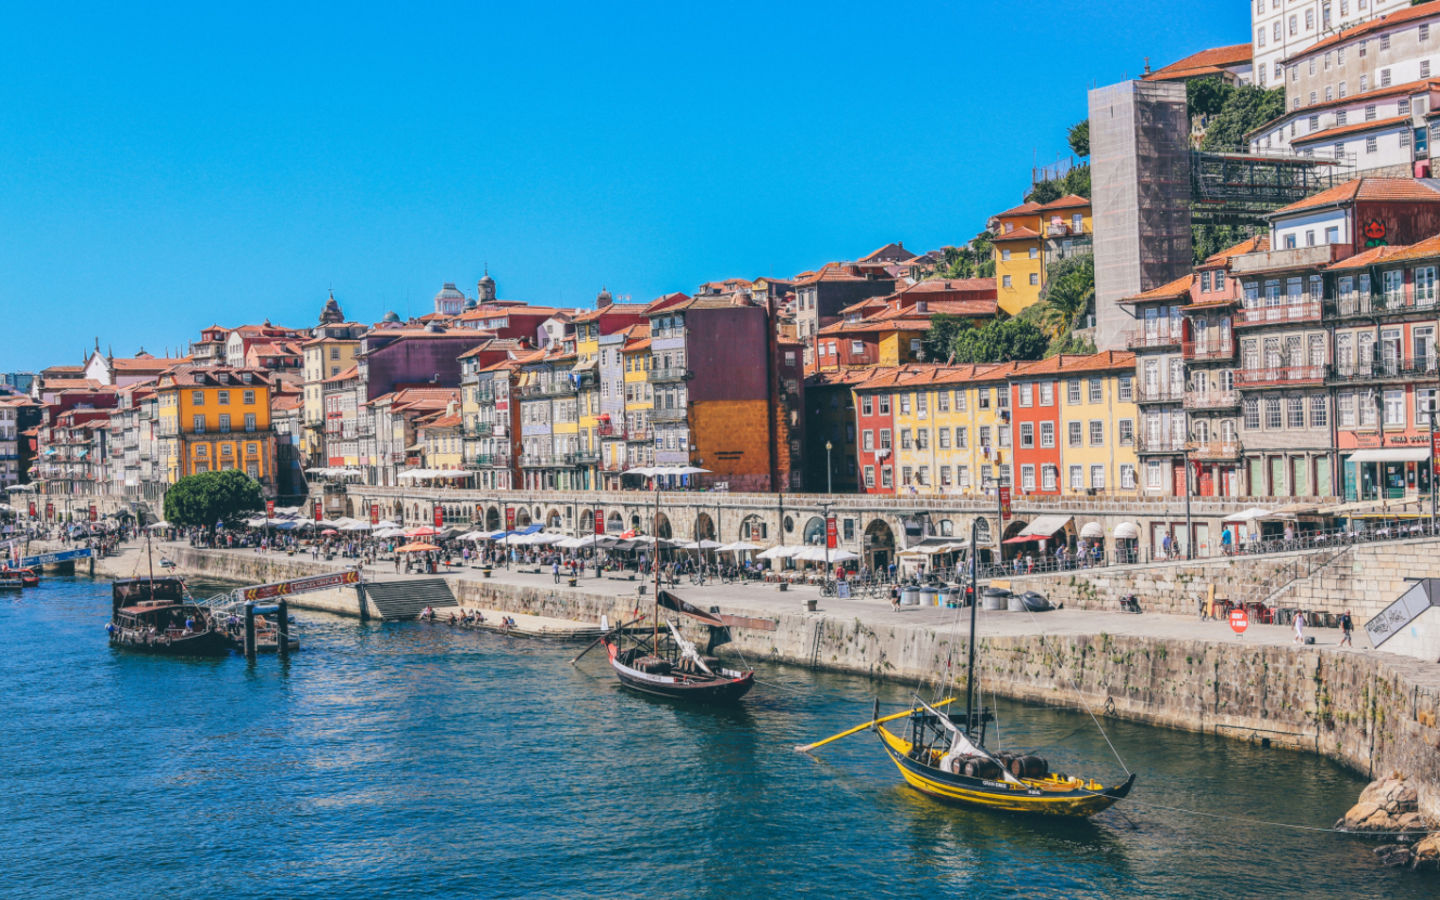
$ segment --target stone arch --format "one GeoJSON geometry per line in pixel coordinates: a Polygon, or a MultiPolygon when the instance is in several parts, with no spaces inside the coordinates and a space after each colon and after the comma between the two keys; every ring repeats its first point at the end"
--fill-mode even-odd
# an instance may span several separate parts
{"type": "Polygon", "coordinates": [[[632,514],[630,518],[630,528],[638,530],[641,526],[641,517],[637,514],[632,514]]]}
{"type": "Polygon", "coordinates": [[[752,514],[747,516],[742,520],[739,531],[740,540],[752,541],[768,539],[768,527],[763,518],[757,514],[752,514]]]}
{"type": "Polygon", "coordinates": [[[620,512],[612,510],[609,514],[606,520],[606,533],[619,533],[625,531],[624,519],[620,512]]]}
{"type": "Polygon", "coordinates": [[[656,514],[655,519],[655,537],[666,540],[672,539],[672,529],[670,521],[665,513],[661,512],[656,514]]]}
{"type": "Polygon", "coordinates": [[[938,520],[937,527],[937,535],[944,537],[952,537],[956,534],[953,520],[946,518],[938,520]]]}
{"type": "Polygon", "coordinates": [[[543,522],[546,528],[551,529],[558,529],[562,527],[562,517],[558,510],[551,508],[546,514],[543,522]]]}
{"type": "MultiPolygon", "coordinates": [[[[344,504],[345,516],[354,518],[355,508],[355,503],[353,499],[347,496],[344,504]]],[[[323,500],[322,502],[322,510],[323,508],[323,500]]]]}
{"type": "Polygon", "coordinates": [[[397,522],[403,522],[404,518],[404,510],[402,502],[397,500],[392,505],[391,514],[397,522]]]}
{"type": "Polygon", "coordinates": [[[516,509],[515,520],[516,529],[528,527],[532,524],[532,519],[530,511],[524,507],[520,507],[516,509]]]}
{"type": "Polygon", "coordinates": [[[806,522],[802,534],[802,542],[807,545],[820,546],[824,544],[826,535],[824,518],[817,516],[812,516],[806,522]]]}
{"type": "Polygon", "coordinates": [[[697,541],[704,540],[717,540],[717,530],[713,519],[708,513],[702,512],[696,516],[693,532],[693,539],[697,541]]]}
{"type": "Polygon", "coordinates": [[[895,559],[895,539],[893,529],[882,519],[877,518],[868,523],[863,534],[863,562],[874,571],[885,570],[895,559]]]}
{"type": "Polygon", "coordinates": [[[502,529],[503,520],[501,512],[498,507],[492,506],[485,511],[485,528],[489,531],[498,531],[502,529]]]}
{"type": "Polygon", "coordinates": [[[1012,550],[1008,558],[1006,554],[1004,541],[1016,536],[1027,526],[1028,522],[1024,520],[1014,519],[1003,529],[1001,542],[994,547],[996,558],[1001,561],[1012,558],[1025,549],[1025,545],[1015,545],[1018,549],[1012,550]]]}

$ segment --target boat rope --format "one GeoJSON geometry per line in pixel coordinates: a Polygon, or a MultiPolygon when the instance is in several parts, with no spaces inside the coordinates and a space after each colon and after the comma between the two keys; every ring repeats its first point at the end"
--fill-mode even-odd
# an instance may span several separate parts
{"type": "MultiPolygon", "coordinates": [[[[1124,801],[1127,806],[1139,806],[1224,821],[1266,827],[1282,828],[1313,833],[1326,833],[1360,837],[1416,837],[1430,834],[1430,829],[1390,831],[1357,831],[1334,827],[1314,826],[1257,819],[1251,817],[1222,814],[1171,806],[1128,798],[1124,801]]],[[[1080,789],[1085,792],[1099,797],[1103,792],[1080,789]]]]}
{"type": "MultiPolygon", "coordinates": [[[[1132,774],[1128,767],[1111,740],[1108,734],[1084,696],[1077,681],[1072,676],[1068,679],[1075,692],[1077,698],[1096,726],[1105,741],[1127,776],[1132,774]]],[[[1048,646],[1043,629],[1028,605],[1022,601],[1021,606],[1036,627],[1041,648],[1049,653],[1058,671],[1062,662],[1056,653],[1048,646]]]]}

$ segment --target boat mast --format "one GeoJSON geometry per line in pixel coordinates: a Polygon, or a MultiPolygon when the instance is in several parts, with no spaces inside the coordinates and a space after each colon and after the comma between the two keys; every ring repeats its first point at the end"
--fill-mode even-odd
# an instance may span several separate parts
{"type": "Polygon", "coordinates": [[[971,737],[974,721],[974,708],[976,644],[976,632],[977,610],[979,599],[977,582],[978,562],[978,547],[977,540],[980,520],[978,516],[972,523],[970,555],[970,564],[971,610],[968,658],[966,716],[966,736],[971,737]]]}
{"type": "Polygon", "coordinates": [[[652,536],[654,540],[653,550],[654,584],[654,607],[652,615],[652,649],[658,656],[658,596],[661,584],[660,575],[660,566],[658,526],[660,486],[659,475],[652,475],[655,484],[654,495],[654,505],[652,517],[652,536]]]}
{"type": "Polygon", "coordinates": [[[153,556],[151,544],[151,530],[146,526],[146,532],[147,558],[149,573],[149,579],[148,583],[151,603],[153,604],[154,600],[154,585],[153,562],[153,556]]]}

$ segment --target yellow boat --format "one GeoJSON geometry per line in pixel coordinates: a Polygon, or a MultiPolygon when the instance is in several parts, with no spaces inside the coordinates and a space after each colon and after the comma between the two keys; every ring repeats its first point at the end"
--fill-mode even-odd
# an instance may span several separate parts
{"type": "Polygon", "coordinates": [[[877,723],[875,727],[885,750],[911,788],[943,801],[1003,811],[1068,816],[1088,816],[1100,812],[1127,796],[1135,781],[1134,773],[1122,784],[1107,787],[1097,781],[1050,772],[1043,760],[1036,757],[997,757],[970,741],[950,717],[923,703],[909,714],[911,736],[908,740],[877,723]]]}

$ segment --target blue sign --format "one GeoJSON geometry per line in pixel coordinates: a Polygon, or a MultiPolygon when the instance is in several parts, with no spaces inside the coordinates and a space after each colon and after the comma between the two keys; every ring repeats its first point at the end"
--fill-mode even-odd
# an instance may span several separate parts
{"type": "Polygon", "coordinates": [[[92,551],[88,548],[62,551],[21,558],[19,567],[26,568],[62,562],[88,558],[92,557],[92,551]]]}

